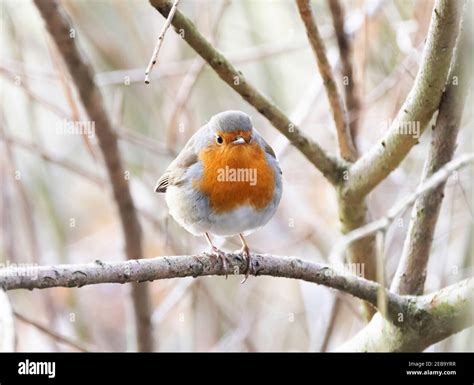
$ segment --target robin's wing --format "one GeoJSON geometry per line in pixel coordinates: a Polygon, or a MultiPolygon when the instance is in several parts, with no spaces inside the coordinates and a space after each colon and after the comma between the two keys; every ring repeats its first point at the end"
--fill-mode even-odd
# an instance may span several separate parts
{"type": "Polygon", "coordinates": [[[276,159],[276,156],[274,151],[270,145],[266,142],[262,135],[254,128],[255,138],[259,144],[263,147],[265,152],[275,159],[276,159]]]}
{"type": "Polygon", "coordinates": [[[265,152],[271,156],[276,159],[276,156],[274,151],[272,147],[261,137],[261,139],[263,143],[265,152]]]}
{"type": "MultiPolygon", "coordinates": [[[[258,134],[258,139],[263,147],[265,152],[266,153],[271,156],[275,161],[277,165],[278,163],[278,162],[276,158],[276,155],[273,149],[265,140],[262,136],[258,134]]],[[[277,167],[279,171],[280,174],[282,174],[281,168],[277,167]]]]}
{"type": "Polygon", "coordinates": [[[158,180],[155,188],[155,192],[160,192],[165,193],[169,185],[179,185],[188,168],[198,161],[198,156],[195,149],[194,144],[194,137],[191,138],[177,157],[169,166],[162,176],[158,180]]]}
{"type": "Polygon", "coordinates": [[[169,174],[170,173],[166,172],[158,179],[155,189],[155,192],[163,193],[166,192],[167,188],[169,184],[169,174]]]}

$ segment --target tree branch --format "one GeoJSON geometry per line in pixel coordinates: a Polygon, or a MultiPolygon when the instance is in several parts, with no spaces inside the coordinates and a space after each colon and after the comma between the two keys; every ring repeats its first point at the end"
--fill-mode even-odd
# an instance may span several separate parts
{"type": "Polygon", "coordinates": [[[344,81],[345,101],[349,122],[350,134],[357,156],[357,150],[356,139],[361,105],[357,92],[353,67],[351,43],[349,37],[345,31],[345,24],[344,9],[338,0],[327,0],[332,17],[335,33],[340,55],[342,67],[342,73],[344,81]]]}
{"type": "MultiPolygon", "coordinates": [[[[80,287],[88,285],[108,283],[146,282],[156,280],[191,276],[226,275],[222,263],[210,254],[183,256],[165,256],[148,259],[118,262],[104,262],[97,260],[93,263],[64,265],[17,267],[10,266],[0,270],[0,287],[5,290],[26,289],[42,289],[56,287],[80,287]]],[[[408,339],[402,347],[407,348],[435,342],[472,324],[473,320],[468,317],[474,289],[474,279],[470,278],[434,293],[419,297],[398,295],[384,289],[387,301],[387,324],[402,330],[410,330],[412,341],[408,339]]],[[[256,267],[255,276],[262,275],[299,279],[346,292],[377,306],[377,294],[383,288],[375,282],[336,270],[328,266],[303,260],[293,257],[285,257],[257,254],[251,254],[256,267]]],[[[227,268],[227,274],[244,274],[247,267],[242,254],[227,253],[230,262],[227,268]]]]}
{"type": "MultiPolygon", "coordinates": [[[[439,189],[445,185],[447,179],[457,170],[469,164],[474,162],[474,153],[471,153],[462,155],[446,164],[440,168],[420,185],[414,192],[395,204],[394,206],[389,209],[387,215],[379,219],[354,230],[344,236],[334,247],[328,260],[338,260],[348,246],[353,242],[365,238],[382,230],[386,230],[395,219],[399,215],[409,206],[430,194],[435,193],[439,194],[439,189]]],[[[420,294],[418,293],[401,293],[404,294],[420,294]]],[[[419,210],[423,209],[420,206],[419,210]]]]}
{"type": "MultiPolygon", "coordinates": [[[[464,103],[465,94],[468,82],[462,70],[465,63],[469,63],[469,47],[463,47],[470,33],[461,28],[455,55],[451,67],[448,86],[440,102],[440,110],[438,115],[429,156],[425,166],[424,176],[417,192],[406,199],[405,203],[412,204],[416,201],[402,258],[392,288],[402,293],[420,293],[423,289],[428,255],[442,197],[442,193],[446,179],[453,170],[452,166],[461,165],[464,161],[472,163],[473,157],[472,153],[449,162],[454,152],[455,142],[464,103]],[[460,82],[452,76],[461,78],[460,82]]],[[[345,351],[419,351],[473,324],[474,320],[472,311],[474,298],[473,279],[467,280],[423,297],[416,297],[418,305],[412,315],[416,322],[402,322],[398,325],[386,322],[378,313],[366,327],[339,349],[345,351]]],[[[389,224],[387,217],[358,230],[359,236],[363,236],[389,224]]],[[[400,211],[404,206],[402,201],[393,212],[400,211]]],[[[469,17],[469,10],[465,10],[464,17],[469,17]]],[[[463,20],[463,28],[467,26],[463,20]]],[[[358,236],[354,231],[353,236],[358,236]]]]}
{"type": "MultiPolygon", "coordinates": [[[[448,71],[461,13],[457,6],[457,2],[448,2],[444,0],[437,0],[429,29],[423,60],[413,88],[394,122],[380,145],[375,146],[350,167],[348,174],[344,176],[345,183],[337,188],[339,207],[339,215],[342,226],[342,232],[346,234],[366,224],[369,219],[367,213],[366,195],[394,169],[398,166],[411,148],[417,141],[412,132],[404,133],[403,128],[418,125],[420,135],[434,112],[438,107],[448,71]]],[[[354,241],[347,250],[347,257],[351,262],[365,265],[366,278],[376,280],[376,258],[374,237],[370,235],[354,241]]],[[[371,308],[366,307],[366,316],[371,317],[371,308]]]]}
{"type": "Polygon", "coordinates": [[[174,2],[167,18],[163,26],[149,63],[146,69],[144,82],[149,85],[150,81],[150,73],[157,62],[157,58],[161,47],[163,43],[165,35],[170,25],[178,6],[180,0],[174,0],[174,2]]]}
{"type": "Polygon", "coordinates": [[[299,12],[306,29],[307,35],[311,46],[316,57],[318,66],[325,88],[335,123],[341,156],[346,160],[351,162],[355,161],[357,157],[355,148],[352,141],[349,127],[348,118],[341,98],[337,89],[337,86],[333,76],[331,67],[326,56],[326,50],[318,29],[309,0],[296,0],[299,12]]]}
{"type": "Polygon", "coordinates": [[[54,340],[58,342],[73,348],[74,349],[83,352],[88,352],[92,350],[90,347],[86,347],[80,342],[72,339],[66,336],[60,334],[41,324],[33,319],[26,316],[15,311],[14,312],[14,316],[19,320],[23,322],[32,326],[50,337],[54,340]]]}
{"type": "MultiPolygon", "coordinates": [[[[252,106],[270,121],[272,125],[288,138],[291,143],[302,152],[311,163],[322,172],[325,177],[333,184],[339,183],[344,164],[336,158],[327,154],[320,146],[302,133],[277,106],[272,103],[259,91],[244,78],[243,74],[239,71],[217,50],[208,42],[191,21],[178,10],[172,20],[172,24],[184,39],[214,70],[218,76],[239,94],[252,106]]],[[[164,0],[150,0],[151,5],[159,11],[164,17],[168,16],[172,5],[170,1],[164,0]]]]}
{"type": "Polygon", "coordinates": [[[381,317],[380,313],[376,314],[368,325],[354,337],[336,350],[341,351],[379,352],[384,351],[399,352],[422,351],[431,345],[474,325],[473,309],[474,305],[474,279],[470,278],[452,285],[433,293],[419,297],[412,297],[415,302],[407,314],[399,316],[401,321],[397,324],[388,322],[381,317]]]}
{"type": "MultiPolygon", "coordinates": [[[[470,81],[469,65],[472,61],[472,52],[469,40],[473,33],[469,25],[473,22],[467,18],[472,14],[472,9],[465,9],[455,55],[448,79],[448,85],[442,98],[436,123],[433,129],[430,151],[426,161],[421,183],[423,183],[450,162],[455,152],[456,142],[470,81]]],[[[431,249],[435,229],[444,195],[445,181],[435,188],[425,192],[418,197],[413,208],[407,236],[404,245],[397,271],[393,280],[391,290],[401,294],[422,294],[426,277],[426,269],[431,249]]]]}
{"type": "Polygon", "coordinates": [[[361,196],[365,196],[395,169],[405,157],[413,146],[418,143],[418,137],[414,134],[417,127],[421,136],[433,114],[438,108],[445,85],[456,39],[458,32],[462,5],[459,1],[437,0],[434,7],[422,60],[415,82],[407,98],[383,139],[355,163],[351,168],[349,177],[343,192],[344,196],[360,199],[361,196]]]}
{"type": "MultiPolygon", "coordinates": [[[[95,263],[45,266],[32,266],[27,269],[23,267],[7,267],[0,270],[0,285],[4,290],[23,289],[41,289],[55,287],[80,287],[93,284],[108,283],[144,282],[163,279],[192,276],[225,275],[222,263],[216,261],[212,255],[205,253],[199,255],[181,256],[165,256],[148,259],[141,259],[119,262],[109,262],[95,261],[95,263]]],[[[377,306],[377,291],[381,288],[377,283],[343,272],[339,272],[328,266],[303,260],[293,257],[281,257],[259,254],[252,254],[257,276],[264,275],[300,279],[344,291],[377,306]]],[[[227,256],[232,263],[227,268],[227,274],[245,274],[247,267],[241,254],[228,253],[227,256]]],[[[392,310],[392,315],[397,314],[407,303],[401,297],[387,291],[389,306],[392,310]]]]}
{"type": "MultiPolygon", "coordinates": [[[[375,238],[371,235],[352,241],[347,249],[346,260],[364,267],[365,277],[370,280],[377,280],[376,269],[377,260],[376,257],[375,238]]],[[[338,193],[338,199],[339,217],[341,224],[341,232],[346,235],[365,225],[369,219],[367,212],[367,205],[365,199],[360,200],[351,200],[341,194],[339,188],[338,193]]],[[[374,308],[370,306],[364,306],[364,316],[368,321],[374,313],[374,308]]]]}
{"type": "MultiPolygon", "coordinates": [[[[121,223],[122,232],[125,242],[125,253],[128,259],[142,258],[143,254],[141,239],[141,229],[129,188],[121,161],[116,137],[104,107],[102,97],[93,80],[93,71],[85,56],[79,50],[74,38],[69,34],[74,31],[72,23],[60,4],[52,0],[35,0],[35,3],[45,22],[46,26],[62,57],[77,88],[80,98],[90,119],[95,124],[98,141],[105,163],[121,223]]],[[[138,347],[139,351],[148,351],[153,350],[153,335],[151,330],[149,293],[146,285],[133,285],[132,294],[134,308],[138,347]]]]}

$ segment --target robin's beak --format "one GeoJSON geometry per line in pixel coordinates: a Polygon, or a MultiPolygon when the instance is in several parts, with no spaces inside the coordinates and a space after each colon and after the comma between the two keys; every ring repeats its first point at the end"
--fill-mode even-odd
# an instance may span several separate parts
{"type": "Polygon", "coordinates": [[[231,143],[236,144],[242,144],[246,143],[245,139],[241,136],[239,136],[235,138],[231,143]]]}

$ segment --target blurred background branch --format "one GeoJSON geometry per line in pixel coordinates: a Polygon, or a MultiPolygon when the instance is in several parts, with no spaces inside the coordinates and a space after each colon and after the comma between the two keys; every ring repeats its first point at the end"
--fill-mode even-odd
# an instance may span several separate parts
{"type": "MultiPolygon", "coordinates": [[[[122,228],[122,233],[125,243],[125,253],[128,259],[139,259],[143,257],[141,230],[128,184],[126,170],[122,165],[116,137],[104,107],[101,94],[94,84],[92,67],[78,49],[74,38],[71,34],[74,28],[61,5],[55,1],[45,0],[35,0],[36,5],[42,16],[53,40],[66,65],[79,93],[80,97],[89,117],[96,127],[99,146],[106,165],[109,180],[117,207],[122,228]]],[[[151,317],[149,293],[147,285],[132,284],[132,295],[135,317],[137,347],[138,351],[153,351],[153,334],[151,330],[151,317]]]]}
{"type": "Polygon", "coordinates": [[[347,161],[352,162],[356,160],[357,155],[350,132],[348,117],[341,97],[338,91],[336,82],[335,82],[331,67],[327,59],[326,50],[313,14],[309,0],[297,0],[297,4],[300,15],[305,26],[307,35],[311,46],[314,52],[321,77],[322,77],[326,92],[332,112],[338,138],[339,148],[341,157],[347,161]]]}
{"type": "Polygon", "coordinates": [[[360,102],[358,94],[357,85],[355,79],[355,73],[353,63],[353,58],[352,45],[349,37],[345,30],[345,12],[339,0],[328,0],[328,4],[331,14],[337,42],[341,59],[341,73],[343,80],[343,87],[345,98],[345,103],[349,122],[350,134],[356,157],[357,155],[357,147],[356,143],[360,109],[360,102]]]}
{"type": "MultiPolygon", "coordinates": [[[[54,331],[47,327],[41,324],[35,320],[23,314],[17,313],[19,312],[14,312],[14,316],[20,321],[33,327],[37,329],[54,340],[72,348],[78,351],[84,352],[93,351],[90,347],[83,346],[82,342],[75,341],[54,331]]],[[[97,351],[97,348],[93,349],[93,350],[97,351]]]]}

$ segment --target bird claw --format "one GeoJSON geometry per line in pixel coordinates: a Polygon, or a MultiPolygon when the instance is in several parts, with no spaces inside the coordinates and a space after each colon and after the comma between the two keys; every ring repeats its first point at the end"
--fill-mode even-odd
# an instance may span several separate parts
{"type": "Polygon", "coordinates": [[[225,272],[225,277],[227,280],[228,276],[227,270],[228,266],[228,261],[230,264],[230,261],[226,254],[226,253],[214,246],[212,248],[212,254],[216,257],[218,261],[221,260],[222,264],[223,271],[225,272]]]}
{"type": "Polygon", "coordinates": [[[250,274],[254,274],[254,272],[251,255],[248,246],[243,246],[241,250],[240,251],[247,263],[245,275],[243,279],[240,283],[241,284],[245,283],[247,280],[250,274]]]}
{"type": "MultiPolygon", "coordinates": [[[[240,284],[242,284],[246,282],[250,274],[255,274],[255,269],[254,271],[251,255],[248,246],[244,246],[238,251],[243,257],[246,262],[246,268],[244,277],[240,284]]],[[[225,278],[228,279],[228,266],[231,262],[230,258],[228,257],[226,253],[214,246],[212,246],[211,250],[211,254],[217,258],[217,261],[221,260],[223,270],[225,274],[225,278]]]]}

